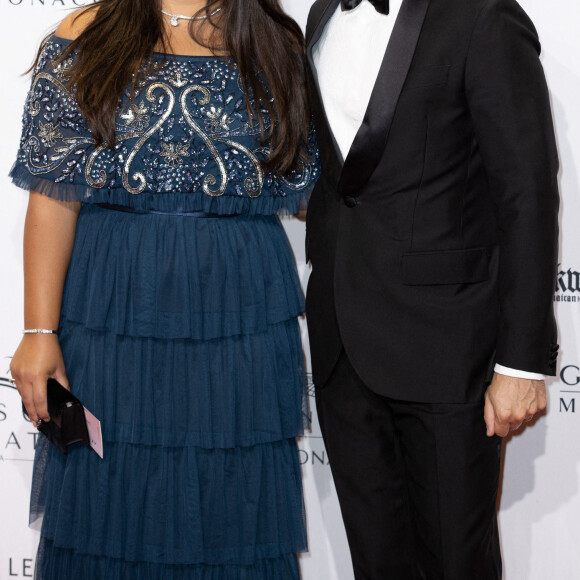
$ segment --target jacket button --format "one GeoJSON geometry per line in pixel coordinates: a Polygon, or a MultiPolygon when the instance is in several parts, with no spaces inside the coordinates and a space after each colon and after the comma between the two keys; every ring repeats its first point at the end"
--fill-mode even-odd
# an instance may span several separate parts
{"type": "Polygon", "coordinates": [[[352,196],[348,196],[344,198],[344,202],[347,207],[349,208],[353,208],[357,206],[358,202],[356,198],[352,196]]]}

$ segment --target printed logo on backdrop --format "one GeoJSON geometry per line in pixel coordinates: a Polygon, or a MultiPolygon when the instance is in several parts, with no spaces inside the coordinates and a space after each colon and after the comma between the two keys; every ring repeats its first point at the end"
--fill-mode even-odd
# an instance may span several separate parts
{"type": "Polygon", "coordinates": [[[39,434],[22,412],[22,405],[20,396],[15,386],[10,383],[10,376],[9,366],[11,357],[5,357],[2,361],[2,366],[0,374],[0,468],[7,463],[33,460],[35,448],[39,434]]]}
{"type": "Polygon", "coordinates": [[[559,302],[577,303],[580,302],[580,272],[571,267],[563,269],[561,263],[559,266],[560,270],[557,278],[555,292],[554,301],[559,302]]]}
{"type": "Polygon", "coordinates": [[[81,7],[92,3],[96,0],[8,0],[9,4],[13,6],[33,6],[41,8],[42,7],[57,7],[61,8],[66,7],[81,7]]]}
{"type": "Polygon", "coordinates": [[[311,426],[311,430],[304,435],[299,441],[299,460],[302,465],[310,465],[325,468],[329,466],[328,456],[325,449],[318,419],[315,410],[315,388],[312,380],[312,376],[309,372],[307,375],[309,403],[310,403],[309,415],[311,426]]]}
{"type": "Polygon", "coordinates": [[[1,569],[7,570],[9,577],[19,577],[32,578],[34,570],[34,560],[31,558],[27,558],[9,557],[6,564],[4,561],[1,569]]]}
{"type": "Polygon", "coordinates": [[[577,364],[567,364],[562,367],[559,376],[562,386],[560,390],[559,413],[572,414],[580,413],[580,401],[576,400],[580,398],[580,366],[577,364]]]}

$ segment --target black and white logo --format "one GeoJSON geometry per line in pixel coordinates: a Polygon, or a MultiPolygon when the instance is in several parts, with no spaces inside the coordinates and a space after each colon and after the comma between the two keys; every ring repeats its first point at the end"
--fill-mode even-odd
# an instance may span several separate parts
{"type": "Polygon", "coordinates": [[[10,381],[9,365],[11,357],[5,357],[2,361],[2,367],[0,375],[0,470],[2,465],[11,462],[33,462],[34,452],[39,434],[22,412],[22,405],[20,396],[16,388],[10,381]]]}
{"type": "Polygon", "coordinates": [[[555,290],[554,301],[559,302],[568,302],[566,303],[580,302],[580,273],[573,268],[570,267],[566,268],[560,265],[555,290]]]}
{"type": "Polygon", "coordinates": [[[578,404],[580,404],[577,400],[580,396],[580,364],[567,364],[562,366],[559,377],[561,382],[559,405],[559,412],[565,414],[575,414],[580,411],[578,404]]]}
{"type": "Polygon", "coordinates": [[[315,409],[315,387],[312,379],[312,375],[308,373],[307,378],[309,405],[309,416],[311,428],[299,441],[299,457],[301,465],[310,465],[314,467],[328,467],[329,462],[326,450],[324,444],[320,427],[315,409]]]}

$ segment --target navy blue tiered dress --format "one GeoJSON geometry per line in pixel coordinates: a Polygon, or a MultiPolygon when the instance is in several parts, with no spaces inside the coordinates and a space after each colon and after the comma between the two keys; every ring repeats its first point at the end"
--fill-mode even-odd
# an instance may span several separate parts
{"type": "Polygon", "coordinates": [[[117,117],[117,144],[113,150],[95,146],[66,81],[72,58],[58,61],[66,41],[53,36],[44,48],[26,104],[21,145],[11,176],[16,184],[60,200],[83,202],[62,303],[60,340],[72,390],[103,423],[104,460],[86,446],[73,447],[66,457],[41,438],[37,449],[32,499],[32,517],[44,514],[36,575],[42,580],[280,580],[300,578],[295,554],[307,548],[300,471],[295,439],[307,423],[304,363],[297,318],[305,308],[294,259],[278,214],[296,212],[306,200],[317,176],[317,155],[313,146],[311,160],[283,178],[265,174],[261,162],[267,152],[249,119],[236,65],[224,58],[156,55],[144,67],[136,97],[124,96],[117,117]]]}

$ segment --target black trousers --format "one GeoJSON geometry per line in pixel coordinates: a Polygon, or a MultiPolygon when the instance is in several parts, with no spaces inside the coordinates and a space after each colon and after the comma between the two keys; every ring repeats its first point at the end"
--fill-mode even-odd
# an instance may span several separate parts
{"type": "Polygon", "coordinates": [[[428,404],[399,401],[377,395],[363,384],[343,351],[331,378],[324,387],[316,390],[317,410],[346,529],[356,580],[501,580],[501,558],[497,525],[496,502],[500,466],[501,438],[487,438],[483,417],[483,402],[463,404],[428,404]]]}

